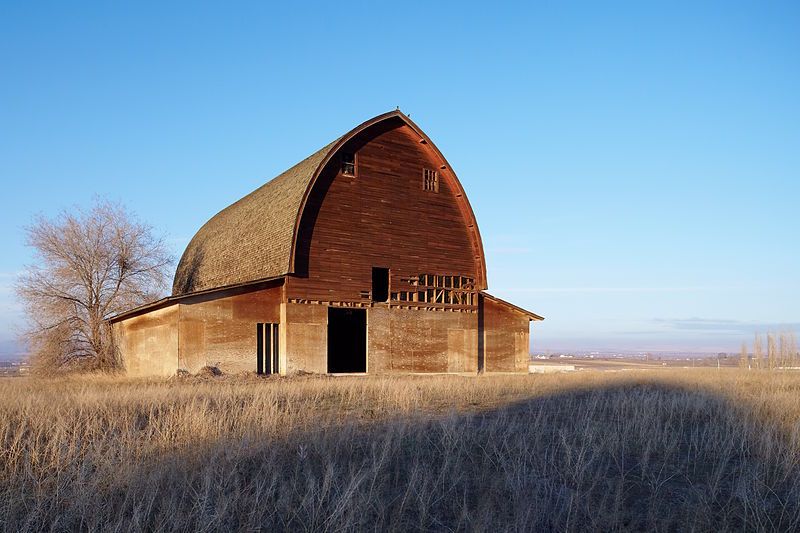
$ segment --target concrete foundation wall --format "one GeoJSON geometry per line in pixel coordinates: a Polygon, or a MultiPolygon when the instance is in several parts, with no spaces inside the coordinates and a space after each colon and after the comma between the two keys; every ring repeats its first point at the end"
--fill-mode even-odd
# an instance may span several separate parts
{"type": "Polygon", "coordinates": [[[327,334],[328,306],[313,304],[287,303],[285,309],[286,368],[289,373],[300,371],[327,373],[327,334]]]}
{"type": "Polygon", "coordinates": [[[403,372],[477,372],[478,334],[477,313],[471,313],[375,307],[368,309],[368,373],[403,372]]]}
{"type": "Polygon", "coordinates": [[[482,298],[485,364],[484,368],[486,372],[514,372],[527,373],[530,360],[529,349],[529,318],[513,308],[487,298],[482,298]]]}
{"type": "MultiPolygon", "coordinates": [[[[476,313],[467,313],[390,308],[386,306],[367,307],[367,372],[371,374],[398,372],[477,372],[477,356],[478,334],[476,313]]],[[[289,373],[299,370],[318,373],[327,373],[327,341],[328,305],[289,303],[285,307],[286,367],[289,373]]]]}
{"type": "Polygon", "coordinates": [[[148,376],[167,376],[174,375],[178,366],[179,340],[178,341],[179,305],[169,307],[131,318],[114,324],[113,331],[119,352],[128,375],[133,377],[148,376]]]}
{"type": "MultiPolygon", "coordinates": [[[[280,323],[281,373],[303,372],[327,373],[328,306],[320,304],[284,303],[281,285],[255,291],[237,294],[199,296],[116,323],[114,329],[129,375],[173,375],[179,368],[194,373],[207,365],[218,366],[224,373],[256,372],[256,323],[280,323]]],[[[513,308],[483,297],[481,313],[407,309],[378,305],[367,309],[367,372],[371,374],[394,373],[474,373],[478,371],[479,351],[483,351],[484,371],[489,372],[527,372],[529,360],[529,318],[513,308]]]]}
{"type": "Polygon", "coordinates": [[[179,367],[193,373],[208,365],[216,366],[226,373],[233,373],[257,370],[257,323],[280,323],[281,286],[261,290],[223,297],[189,299],[181,303],[180,327],[180,348],[179,367]]]}
{"type": "Polygon", "coordinates": [[[223,372],[232,373],[257,370],[256,323],[280,323],[281,285],[250,292],[230,294],[197,296],[114,323],[113,328],[117,345],[128,375],[133,376],[171,376],[180,368],[194,373],[207,365],[218,366],[223,372]]]}

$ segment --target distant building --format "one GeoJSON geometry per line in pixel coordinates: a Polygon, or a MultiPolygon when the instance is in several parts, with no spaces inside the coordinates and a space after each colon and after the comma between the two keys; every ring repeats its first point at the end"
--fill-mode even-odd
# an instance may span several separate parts
{"type": "Polygon", "coordinates": [[[404,114],[395,110],[365,122],[214,216],[194,236],[180,260],[175,277],[172,296],[118,315],[110,320],[124,364],[131,375],[173,375],[179,368],[193,372],[212,364],[227,372],[290,373],[296,371],[333,373],[450,372],[527,372],[529,359],[529,322],[543,318],[488,294],[484,253],[477,223],[464,191],[450,165],[428,137],[404,114]]]}

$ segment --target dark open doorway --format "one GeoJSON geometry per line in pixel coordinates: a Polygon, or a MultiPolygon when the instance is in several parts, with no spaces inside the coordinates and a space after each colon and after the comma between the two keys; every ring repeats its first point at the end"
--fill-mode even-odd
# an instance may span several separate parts
{"type": "Polygon", "coordinates": [[[329,373],[361,373],[366,372],[366,310],[362,309],[334,308],[328,308],[328,364],[327,368],[329,373]]]}
{"type": "Polygon", "coordinates": [[[372,300],[376,302],[387,302],[389,299],[389,268],[373,267],[372,270],[372,300]]]}

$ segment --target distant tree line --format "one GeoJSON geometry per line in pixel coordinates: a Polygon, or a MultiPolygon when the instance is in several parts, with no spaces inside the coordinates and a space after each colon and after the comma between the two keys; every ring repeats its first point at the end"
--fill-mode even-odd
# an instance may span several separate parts
{"type": "Polygon", "coordinates": [[[742,343],[740,354],[740,366],[744,368],[763,369],[774,369],[792,367],[800,367],[800,354],[795,333],[791,330],[781,332],[770,332],[765,335],[766,343],[761,334],[756,333],[753,342],[752,351],[749,351],[747,343],[742,343]]]}

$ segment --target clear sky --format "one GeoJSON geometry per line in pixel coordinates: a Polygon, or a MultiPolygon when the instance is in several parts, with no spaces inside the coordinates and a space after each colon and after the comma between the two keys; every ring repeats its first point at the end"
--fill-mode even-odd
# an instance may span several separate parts
{"type": "Polygon", "coordinates": [[[164,234],[178,257],[191,236],[210,216],[364,120],[399,106],[432,137],[458,173],[478,218],[487,254],[490,291],[547,317],[534,326],[533,349],[664,349],[731,351],[758,329],[800,327],[800,2],[474,3],[405,1],[393,6],[384,3],[138,2],[126,7],[103,3],[4,2],[0,8],[0,178],[3,188],[0,216],[0,354],[9,352],[20,312],[9,286],[30,257],[20,229],[37,213],[52,214],[69,205],[87,205],[95,194],[121,201],[164,234]]]}

